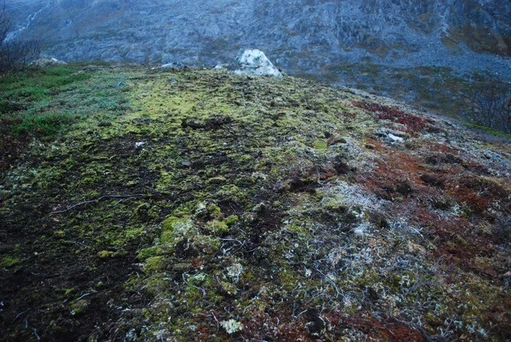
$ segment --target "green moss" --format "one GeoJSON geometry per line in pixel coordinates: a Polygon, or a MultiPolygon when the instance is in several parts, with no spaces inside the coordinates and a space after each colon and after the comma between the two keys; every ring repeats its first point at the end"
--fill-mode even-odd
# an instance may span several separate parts
{"type": "Polygon", "coordinates": [[[139,228],[134,228],[128,229],[124,231],[124,238],[127,240],[138,240],[145,234],[145,230],[141,227],[139,228]]]}
{"type": "Polygon", "coordinates": [[[150,273],[152,272],[161,270],[163,267],[165,262],[165,258],[162,256],[152,256],[154,257],[149,257],[145,259],[143,267],[145,272],[149,272],[150,273]]]}
{"type": "Polygon", "coordinates": [[[97,253],[98,258],[103,259],[107,259],[115,255],[115,252],[104,250],[102,250],[97,253]]]}
{"type": "Polygon", "coordinates": [[[22,261],[18,258],[16,257],[6,256],[2,258],[0,262],[0,267],[11,267],[21,262],[22,261]]]}
{"type": "Polygon", "coordinates": [[[179,218],[174,216],[170,216],[163,221],[161,225],[162,229],[160,240],[162,244],[168,244],[173,247],[178,241],[185,237],[189,235],[194,235],[193,231],[196,229],[192,221],[188,218],[179,218]]]}
{"type": "Polygon", "coordinates": [[[208,183],[213,184],[221,184],[227,181],[227,179],[223,176],[215,176],[217,177],[213,177],[209,179],[208,178],[208,183]]]}
{"type": "Polygon", "coordinates": [[[64,289],[64,295],[67,296],[68,296],[76,292],[76,288],[66,288],[68,289],[64,289]]]}
{"type": "Polygon", "coordinates": [[[221,291],[223,293],[229,296],[233,296],[237,294],[238,290],[236,286],[236,285],[233,284],[226,281],[220,281],[221,291]]]}
{"type": "Polygon", "coordinates": [[[220,198],[224,200],[229,200],[238,203],[244,203],[247,199],[248,195],[246,191],[238,186],[233,184],[228,184],[223,186],[217,191],[216,195],[220,198]]]}
{"type": "Polygon", "coordinates": [[[299,234],[299,236],[304,237],[306,237],[310,235],[309,231],[305,226],[293,223],[286,226],[286,230],[290,231],[291,232],[299,234]]]}
{"type": "Polygon", "coordinates": [[[328,146],[327,145],[327,140],[325,139],[321,139],[323,140],[318,140],[313,143],[313,147],[317,150],[321,152],[326,150],[328,146]]]}
{"type": "Polygon", "coordinates": [[[223,235],[229,231],[229,229],[228,224],[223,221],[213,220],[207,223],[206,222],[205,228],[210,232],[216,235],[223,235]]]}
{"type": "Polygon", "coordinates": [[[239,221],[239,217],[236,215],[231,215],[226,218],[225,218],[223,222],[229,227],[233,225],[234,224],[239,221]]]}
{"type": "Polygon", "coordinates": [[[223,215],[220,207],[214,204],[210,204],[207,208],[208,213],[210,217],[217,220],[221,220],[223,217],[223,215]]]}
{"type": "Polygon", "coordinates": [[[176,233],[182,232],[186,233],[190,229],[191,221],[187,218],[181,218],[174,216],[168,216],[161,224],[163,231],[178,232],[176,233]]]}
{"type": "Polygon", "coordinates": [[[89,301],[85,299],[81,299],[76,301],[71,304],[70,311],[71,315],[75,316],[80,314],[88,308],[90,303],[89,302],[89,301]]]}
{"type": "Polygon", "coordinates": [[[290,269],[284,269],[279,272],[280,276],[280,282],[282,285],[284,290],[289,291],[293,290],[297,285],[299,278],[295,272],[290,269]]]}
{"type": "Polygon", "coordinates": [[[139,250],[137,254],[137,259],[142,260],[146,259],[150,257],[161,255],[164,253],[164,249],[160,246],[150,246],[152,247],[143,248],[139,250]]]}

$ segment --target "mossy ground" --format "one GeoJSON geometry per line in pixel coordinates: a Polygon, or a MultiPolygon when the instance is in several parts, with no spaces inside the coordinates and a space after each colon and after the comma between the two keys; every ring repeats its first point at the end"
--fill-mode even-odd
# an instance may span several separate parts
{"type": "MultiPolygon", "coordinates": [[[[42,140],[28,130],[30,144],[2,175],[0,214],[1,333],[5,340],[151,340],[184,341],[197,340],[352,341],[510,340],[510,144],[475,141],[467,131],[439,118],[427,116],[395,102],[349,89],[333,88],[294,78],[275,79],[232,75],[220,70],[148,70],[140,67],[75,65],[72,75],[82,75],[71,84],[57,85],[44,101],[57,113],[63,108],[81,113],[66,130],[42,140]]],[[[34,99],[15,111],[20,117],[42,99],[34,99]]]]}

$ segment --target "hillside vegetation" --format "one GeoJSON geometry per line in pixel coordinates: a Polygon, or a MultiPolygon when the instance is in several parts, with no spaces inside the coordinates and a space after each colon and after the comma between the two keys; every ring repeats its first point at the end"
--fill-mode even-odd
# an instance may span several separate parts
{"type": "Polygon", "coordinates": [[[445,341],[510,341],[510,142],[480,138],[454,122],[417,111],[399,103],[349,88],[335,88],[287,76],[281,79],[233,75],[221,70],[153,69],[131,66],[77,64],[44,68],[0,80],[0,284],[0,336],[3,341],[445,341]]]}

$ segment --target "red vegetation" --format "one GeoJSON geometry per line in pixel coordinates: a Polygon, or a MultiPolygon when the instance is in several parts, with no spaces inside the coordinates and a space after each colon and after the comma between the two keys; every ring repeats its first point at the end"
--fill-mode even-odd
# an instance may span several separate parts
{"type": "Polygon", "coordinates": [[[420,131],[430,124],[432,123],[432,121],[421,117],[406,113],[402,111],[397,108],[383,105],[376,103],[370,103],[358,101],[352,101],[353,105],[359,108],[367,110],[376,114],[379,119],[384,120],[388,120],[402,124],[406,127],[407,133],[411,133],[420,131]]]}
{"type": "Polygon", "coordinates": [[[505,212],[509,211],[510,205],[510,200],[508,195],[508,191],[498,184],[484,177],[469,176],[458,180],[449,190],[449,193],[454,196],[460,201],[466,204],[472,213],[481,215],[487,219],[494,220],[492,213],[493,209],[501,212],[505,212]]]}
{"type": "Polygon", "coordinates": [[[368,338],[380,341],[406,342],[421,342],[426,341],[422,334],[406,324],[392,317],[389,317],[383,314],[377,315],[362,312],[355,316],[337,315],[333,313],[323,315],[331,328],[331,332],[334,336],[339,331],[346,329],[351,329],[363,332],[368,338]]]}
{"type": "Polygon", "coordinates": [[[391,200],[400,197],[405,197],[411,193],[419,185],[424,185],[420,177],[424,170],[422,160],[414,156],[398,151],[386,149],[380,142],[368,138],[368,142],[375,146],[375,150],[378,151],[383,158],[377,162],[376,167],[370,173],[358,174],[356,178],[360,184],[364,184],[366,188],[376,193],[379,197],[391,200]]]}

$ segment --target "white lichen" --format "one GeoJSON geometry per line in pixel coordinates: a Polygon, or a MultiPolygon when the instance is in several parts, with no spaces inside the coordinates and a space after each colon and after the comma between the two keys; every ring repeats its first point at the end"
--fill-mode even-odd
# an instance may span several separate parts
{"type": "Polygon", "coordinates": [[[227,321],[223,321],[220,323],[221,325],[225,330],[230,335],[243,330],[243,325],[239,322],[233,319],[231,319],[227,321]]]}
{"type": "Polygon", "coordinates": [[[235,283],[238,282],[239,278],[243,272],[243,266],[239,263],[233,263],[232,265],[227,268],[227,277],[231,278],[235,283]]]}

